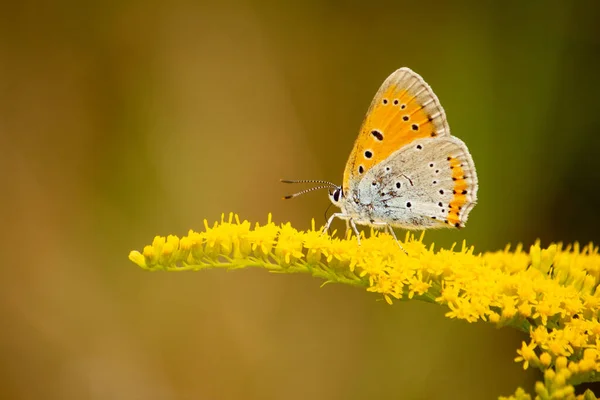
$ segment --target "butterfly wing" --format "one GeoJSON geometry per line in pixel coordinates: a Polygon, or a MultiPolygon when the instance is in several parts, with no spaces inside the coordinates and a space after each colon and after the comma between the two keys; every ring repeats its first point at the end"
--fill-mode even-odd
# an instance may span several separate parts
{"type": "Polygon", "coordinates": [[[386,79],[373,99],[362,125],[360,132],[348,160],[344,174],[343,183],[344,192],[349,193],[353,186],[375,165],[384,160],[397,150],[420,138],[442,137],[450,134],[449,128],[444,111],[437,97],[429,86],[420,75],[408,68],[399,68],[386,79]]]}
{"type": "Polygon", "coordinates": [[[456,137],[448,136],[443,138],[424,138],[415,140],[409,145],[394,153],[383,162],[373,167],[365,176],[358,186],[359,196],[364,203],[371,203],[373,212],[370,218],[408,229],[418,229],[442,227],[463,227],[467,220],[469,213],[476,203],[477,199],[478,181],[474,164],[466,145],[456,137]]]}

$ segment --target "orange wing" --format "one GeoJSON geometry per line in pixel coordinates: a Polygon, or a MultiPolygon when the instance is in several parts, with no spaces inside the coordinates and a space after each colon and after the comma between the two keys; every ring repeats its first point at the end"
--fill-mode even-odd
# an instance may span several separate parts
{"type": "Polygon", "coordinates": [[[384,82],[372,101],[363,123],[357,140],[347,162],[343,180],[343,186],[344,192],[349,193],[350,187],[358,183],[362,175],[379,162],[387,158],[390,154],[419,138],[442,136],[449,135],[450,131],[444,111],[437,97],[429,86],[420,75],[408,68],[400,68],[390,75],[384,82]]]}

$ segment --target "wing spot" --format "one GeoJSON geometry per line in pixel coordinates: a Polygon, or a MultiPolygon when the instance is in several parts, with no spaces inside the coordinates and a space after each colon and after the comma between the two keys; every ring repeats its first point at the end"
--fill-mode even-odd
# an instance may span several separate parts
{"type": "Polygon", "coordinates": [[[382,103],[385,105],[387,105],[388,101],[388,99],[383,99],[382,103]]]}
{"type": "Polygon", "coordinates": [[[435,132],[431,132],[430,136],[432,137],[436,137],[437,135],[437,133],[435,132]]]}
{"type": "Polygon", "coordinates": [[[423,149],[422,148],[422,147],[420,144],[415,147],[419,150],[423,149]]]}
{"type": "Polygon", "coordinates": [[[405,115],[402,117],[403,121],[408,121],[409,120],[409,116],[407,115],[405,115]]]}
{"type": "Polygon", "coordinates": [[[462,193],[464,195],[466,195],[468,193],[467,190],[463,190],[462,193]]]}
{"type": "Polygon", "coordinates": [[[439,207],[443,207],[443,203],[441,202],[439,202],[438,205],[439,207]]]}
{"type": "Polygon", "coordinates": [[[444,194],[444,190],[439,190],[439,192],[442,196],[444,194]]]}
{"type": "Polygon", "coordinates": [[[359,174],[362,174],[364,171],[364,167],[361,165],[359,165],[358,170],[359,174]]]}
{"type": "Polygon", "coordinates": [[[460,223],[458,222],[454,224],[456,225],[455,226],[456,228],[460,228],[460,223]]]}
{"type": "Polygon", "coordinates": [[[459,178],[453,177],[452,176],[452,180],[455,181],[459,178]]]}
{"type": "Polygon", "coordinates": [[[439,170],[435,170],[436,175],[438,172],[439,174],[439,170]]]}
{"type": "Polygon", "coordinates": [[[365,158],[370,159],[373,155],[372,151],[368,150],[367,149],[364,153],[365,158]]]}
{"type": "Polygon", "coordinates": [[[435,220],[436,218],[437,220],[436,216],[432,216],[431,218],[435,220]]]}
{"type": "Polygon", "coordinates": [[[414,131],[418,131],[419,127],[417,124],[412,124],[412,130],[414,131]]]}
{"type": "Polygon", "coordinates": [[[395,186],[396,186],[397,189],[400,189],[401,187],[401,183],[400,182],[396,182],[395,186]]]}
{"type": "Polygon", "coordinates": [[[400,108],[403,109],[407,108],[406,107],[406,104],[402,104],[400,108]]]}
{"type": "Polygon", "coordinates": [[[406,207],[410,208],[412,206],[411,202],[407,202],[406,205],[406,207]]]}
{"type": "Polygon", "coordinates": [[[393,103],[394,105],[398,105],[399,102],[398,99],[394,99],[393,103]]]}
{"type": "Polygon", "coordinates": [[[450,156],[449,156],[447,157],[447,161],[449,161],[453,158],[450,156]]]}
{"type": "Polygon", "coordinates": [[[378,141],[383,141],[383,137],[384,139],[382,132],[378,130],[372,130],[371,133],[378,141]]]}
{"type": "Polygon", "coordinates": [[[372,186],[376,186],[377,185],[376,181],[373,181],[372,184],[372,186]]]}
{"type": "Polygon", "coordinates": [[[444,213],[445,213],[445,209],[442,209],[441,212],[444,213]]]}
{"type": "Polygon", "coordinates": [[[434,165],[435,164],[431,163],[430,162],[429,167],[434,167],[434,165]]]}
{"type": "Polygon", "coordinates": [[[391,169],[388,165],[385,169],[387,172],[391,171],[391,169]]]}

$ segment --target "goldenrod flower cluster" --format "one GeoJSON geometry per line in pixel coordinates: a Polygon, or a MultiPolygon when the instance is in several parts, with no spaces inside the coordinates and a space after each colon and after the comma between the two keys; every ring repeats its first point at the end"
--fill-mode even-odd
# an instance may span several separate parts
{"type": "MultiPolygon", "coordinates": [[[[535,385],[536,399],[596,399],[591,391],[576,397],[574,386],[580,383],[600,380],[600,290],[598,286],[600,274],[600,256],[597,247],[553,244],[543,250],[538,242],[526,251],[519,245],[512,251],[508,245],[503,251],[477,254],[463,242],[462,247],[437,250],[423,243],[423,234],[418,238],[408,232],[402,245],[406,252],[402,251],[394,239],[387,234],[374,232],[359,245],[354,238],[340,239],[324,235],[312,225],[312,229],[305,232],[294,229],[290,224],[276,225],[270,215],[266,224],[252,227],[249,221],[241,221],[237,215],[232,214],[211,226],[205,220],[205,230],[201,232],[190,231],[187,236],[156,237],[142,252],[131,251],[129,259],[146,270],[186,271],[213,268],[235,268],[258,267],[281,273],[309,273],[328,282],[344,283],[367,288],[368,292],[380,293],[386,301],[417,299],[442,305],[449,309],[445,316],[473,322],[481,320],[500,326],[511,326],[529,334],[529,342],[523,342],[515,359],[526,369],[531,366],[544,372],[544,381],[535,385]]],[[[518,389],[509,399],[532,399],[524,390],[518,389]]]]}

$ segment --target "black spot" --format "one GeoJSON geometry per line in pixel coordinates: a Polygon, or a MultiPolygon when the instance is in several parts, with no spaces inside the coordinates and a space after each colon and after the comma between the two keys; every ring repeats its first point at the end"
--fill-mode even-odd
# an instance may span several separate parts
{"type": "Polygon", "coordinates": [[[407,202],[406,205],[409,209],[412,205],[411,204],[411,203],[412,202],[407,202]]]}
{"type": "Polygon", "coordinates": [[[456,194],[456,190],[451,191],[454,193],[452,194],[456,194]]]}
{"type": "Polygon", "coordinates": [[[455,181],[459,178],[453,177],[452,176],[452,180],[455,181]]]}
{"type": "Polygon", "coordinates": [[[438,206],[443,207],[443,203],[441,201],[440,203],[439,201],[438,206]]]}
{"type": "Polygon", "coordinates": [[[439,170],[436,170],[435,173],[439,173],[439,170]]]}
{"type": "Polygon", "coordinates": [[[434,165],[435,164],[431,163],[430,162],[429,167],[433,167],[434,165]]]}
{"type": "Polygon", "coordinates": [[[580,318],[578,314],[575,314],[571,317],[574,319],[579,319],[580,318]]]}
{"type": "Polygon", "coordinates": [[[377,184],[374,180],[372,183],[372,186],[376,186],[377,184]]]}
{"type": "Polygon", "coordinates": [[[458,209],[459,210],[461,210],[463,208],[459,206],[458,209]]]}
{"type": "Polygon", "coordinates": [[[436,216],[432,216],[431,218],[435,220],[436,218],[437,220],[436,216]]]}
{"type": "Polygon", "coordinates": [[[376,130],[373,130],[371,133],[377,140],[382,141],[383,139],[383,135],[380,131],[376,130]]]}
{"type": "Polygon", "coordinates": [[[458,222],[454,224],[456,225],[455,226],[456,228],[460,228],[460,223],[458,222]]]}
{"type": "Polygon", "coordinates": [[[397,105],[398,104],[398,100],[396,98],[393,102],[394,105],[397,105]]]}
{"type": "Polygon", "coordinates": [[[361,175],[364,171],[364,168],[361,164],[358,169],[358,171],[361,175]]]}
{"type": "Polygon", "coordinates": [[[467,179],[468,178],[465,174],[462,178],[463,179],[467,179]]]}
{"type": "Polygon", "coordinates": [[[369,159],[373,156],[373,153],[370,151],[368,150],[364,152],[365,157],[369,159]]]}
{"type": "Polygon", "coordinates": [[[385,192],[381,192],[381,196],[384,196],[385,194],[385,192]]]}
{"type": "Polygon", "coordinates": [[[409,116],[406,115],[402,117],[403,121],[408,121],[409,120],[409,116]]]}
{"type": "Polygon", "coordinates": [[[444,213],[445,213],[445,209],[442,209],[441,212],[444,213]]]}
{"type": "Polygon", "coordinates": [[[428,117],[428,122],[432,122],[433,120],[432,116],[430,114],[428,117]]]}
{"type": "Polygon", "coordinates": [[[431,132],[430,136],[432,137],[436,137],[437,135],[437,133],[435,132],[431,132]]]}
{"type": "Polygon", "coordinates": [[[443,221],[447,224],[449,223],[448,220],[443,221]]]}
{"type": "Polygon", "coordinates": [[[395,185],[397,189],[400,189],[401,187],[401,183],[400,182],[396,182],[396,185],[395,185]]]}
{"type": "Polygon", "coordinates": [[[431,183],[436,184],[437,184],[437,181],[434,181],[431,183]]]}
{"type": "Polygon", "coordinates": [[[402,104],[401,107],[401,109],[405,109],[406,108],[406,104],[402,104]]]}
{"type": "Polygon", "coordinates": [[[439,190],[439,192],[442,196],[444,193],[444,191],[443,190],[439,190]]]}
{"type": "Polygon", "coordinates": [[[417,145],[416,148],[420,150],[421,148],[422,150],[422,146],[421,145],[417,145]]]}
{"type": "Polygon", "coordinates": [[[412,124],[412,130],[414,131],[418,131],[419,128],[417,124],[412,124]]]}
{"type": "Polygon", "coordinates": [[[463,190],[462,193],[464,195],[468,193],[467,190],[463,190]]]}
{"type": "Polygon", "coordinates": [[[450,168],[451,169],[453,169],[455,167],[451,165],[450,168]]]}
{"type": "Polygon", "coordinates": [[[449,161],[453,158],[450,156],[448,156],[447,159],[449,161]]]}
{"type": "Polygon", "coordinates": [[[383,103],[384,105],[388,103],[388,100],[387,99],[383,99],[383,103]]]}
{"type": "Polygon", "coordinates": [[[386,171],[388,171],[388,172],[392,169],[389,167],[390,166],[386,167],[386,171]]]}

